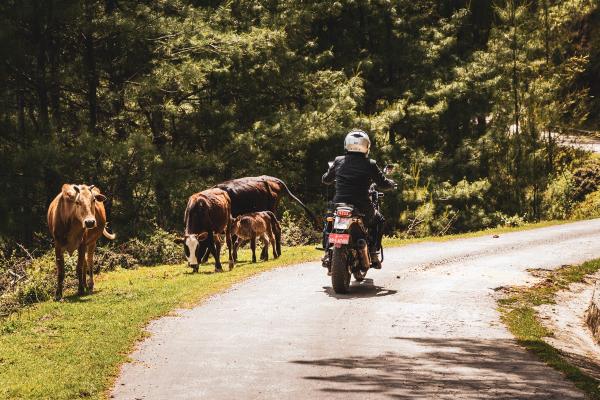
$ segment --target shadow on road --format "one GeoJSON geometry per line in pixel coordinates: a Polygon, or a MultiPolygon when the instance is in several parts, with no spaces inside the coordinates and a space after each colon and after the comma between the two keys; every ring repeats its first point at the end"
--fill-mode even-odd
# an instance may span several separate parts
{"type": "Polygon", "coordinates": [[[556,379],[557,375],[549,375],[550,369],[537,361],[532,355],[522,350],[511,340],[423,338],[409,338],[398,337],[400,350],[403,346],[423,348],[418,356],[407,357],[399,353],[387,352],[375,357],[360,356],[291,361],[295,364],[315,366],[315,374],[303,378],[318,384],[318,391],[331,394],[364,393],[369,397],[406,399],[419,398],[426,399],[453,398],[490,399],[566,399],[583,398],[567,380],[556,379]],[[315,375],[325,370],[327,375],[315,375]]]}
{"type": "Polygon", "coordinates": [[[372,279],[367,278],[361,282],[357,282],[355,281],[351,283],[350,292],[347,294],[337,294],[331,286],[323,287],[325,293],[331,297],[338,299],[364,298],[377,297],[381,297],[396,294],[396,290],[387,289],[383,287],[375,285],[374,284],[372,279]]]}

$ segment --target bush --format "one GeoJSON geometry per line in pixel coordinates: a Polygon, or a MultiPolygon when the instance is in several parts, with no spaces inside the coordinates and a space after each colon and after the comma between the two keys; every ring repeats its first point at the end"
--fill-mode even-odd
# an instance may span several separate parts
{"type": "Polygon", "coordinates": [[[589,194],[597,190],[600,186],[600,159],[591,156],[581,167],[575,169],[573,172],[574,192],[573,197],[575,201],[581,201],[589,194]]]}
{"type": "Polygon", "coordinates": [[[157,227],[154,233],[144,240],[137,239],[132,239],[123,245],[124,252],[132,256],[139,264],[149,266],[160,264],[175,264],[183,262],[183,252],[180,245],[175,243],[176,235],[167,232],[157,227]]]}
{"type": "Polygon", "coordinates": [[[593,218],[600,217],[600,189],[587,195],[583,201],[575,205],[571,215],[573,218],[580,219],[593,218]]]}
{"type": "Polygon", "coordinates": [[[286,210],[283,214],[280,222],[282,229],[282,245],[287,246],[296,246],[320,243],[322,238],[320,232],[316,232],[313,228],[313,225],[304,216],[297,218],[292,217],[289,211],[286,210]]]}
{"type": "Polygon", "coordinates": [[[564,219],[568,218],[575,200],[576,192],[574,177],[573,173],[567,171],[551,180],[542,196],[542,209],[545,216],[550,219],[564,219]]]}
{"type": "Polygon", "coordinates": [[[526,224],[526,218],[522,216],[517,215],[509,216],[500,212],[495,212],[492,217],[492,220],[496,227],[518,227],[526,224]]]}
{"type": "MultiPolygon", "coordinates": [[[[34,258],[28,255],[19,255],[14,251],[8,256],[0,256],[0,316],[5,316],[26,305],[50,299],[54,293],[56,285],[56,272],[54,251],[49,251],[40,257],[34,258]]],[[[75,270],[77,259],[77,255],[70,257],[65,254],[65,288],[76,287],[75,270]]]]}

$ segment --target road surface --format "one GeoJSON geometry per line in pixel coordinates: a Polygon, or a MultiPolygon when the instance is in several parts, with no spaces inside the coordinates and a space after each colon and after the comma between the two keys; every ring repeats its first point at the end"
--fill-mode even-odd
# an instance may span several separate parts
{"type": "Polygon", "coordinates": [[[436,243],[423,243],[387,250],[383,271],[369,271],[367,281],[353,287],[350,295],[340,296],[333,293],[330,280],[318,263],[308,263],[268,272],[240,284],[193,309],[179,311],[177,315],[156,320],[148,328],[151,334],[132,355],[132,362],[124,366],[111,394],[116,399],[384,399],[455,399],[575,399],[584,397],[569,381],[518,346],[500,320],[496,305],[497,289],[502,286],[531,283],[536,279],[526,270],[532,268],[552,268],[600,257],[600,223],[600,219],[521,232],[436,243]]]}

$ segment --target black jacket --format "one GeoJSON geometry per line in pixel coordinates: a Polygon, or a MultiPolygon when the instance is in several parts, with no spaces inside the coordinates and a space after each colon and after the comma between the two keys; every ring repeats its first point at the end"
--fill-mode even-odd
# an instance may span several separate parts
{"type": "Polygon", "coordinates": [[[336,203],[348,203],[357,207],[362,210],[372,207],[370,201],[368,193],[371,184],[375,182],[380,190],[392,189],[396,184],[391,180],[386,178],[384,174],[377,165],[376,161],[366,158],[364,154],[360,153],[347,153],[346,155],[337,157],[326,173],[322,176],[322,182],[326,184],[331,184],[335,182],[335,196],[333,201],[336,203]]]}

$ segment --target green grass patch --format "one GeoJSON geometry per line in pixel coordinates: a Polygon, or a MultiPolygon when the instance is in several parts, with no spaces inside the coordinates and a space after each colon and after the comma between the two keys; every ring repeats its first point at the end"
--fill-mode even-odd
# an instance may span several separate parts
{"type": "Polygon", "coordinates": [[[507,296],[499,301],[499,307],[503,321],[521,345],[532,351],[544,362],[563,373],[591,398],[600,400],[600,392],[599,381],[587,375],[563,358],[558,350],[544,341],[544,337],[552,336],[552,332],[542,325],[537,315],[535,307],[544,304],[553,304],[557,292],[568,288],[571,283],[580,282],[587,276],[600,270],[600,258],[575,266],[569,266],[550,272],[543,282],[531,287],[514,288],[507,296]]]}
{"type": "MultiPolygon", "coordinates": [[[[204,299],[256,274],[286,265],[317,260],[321,254],[312,245],[292,248],[284,248],[283,256],[277,260],[254,264],[248,263],[250,256],[247,250],[240,253],[241,263],[231,272],[214,274],[212,265],[202,267],[199,274],[191,274],[190,269],[182,265],[149,267],[142,267],[132,270],[119,270],[99,275],[96,282],[96,294],[79,297],[68,291],[64,303],[48,301],[28,306],[4,319],[0,319],[0,399],[27,399],[50,398],[54,399],[103,398],[114,381],[120,365],[125,362],[135,343],[144,337],[144,328],[149,321],[167,314],[175,308],[195,305],[204,299]]],[[[391,247],[432,240],[449,240],[549,226],[560,222],[549,222],[506,229],[496,229],[473,233],[439,238],[407,239],[386,239],[385,245],[391,247]]],[[[314,273],[324,273],[320,269],[314,273]]]]}
{"type": "Polygon", "coordinates": [[[315,259],[319,253],[312,247],[305,246],[285,250],[279,260],[252,264],[247,262],[250,258],[247,251],[239,253],[241,261],[232,272],[212,273],[214,266],[203,266],[199,274],[192,274],[190,269],[182,265],[171,266],[143,267],[133,270],[121,270],[99,275],[94,295],[79,297],[67,294],[64,303],[49,301],[30,306],[0,322],[0,399],[41,399],[103,398],[116,377],[119,365],[126,361],[134,343],[143,337],[144,327],[150,320],[166,314],[177,307],[193,305],[201,300],[253,275],[276,267],[315,259]]]}
{"type": "Polygon", "coordinates": [[[434,236],[419,238],[384,238],[384,247],[396,247],[414,243],[427,242],[442,242],[451,240],[462,239],[485,236],[488,235],[501,234],[527,230],[546,227],[565,224],[575,222],[572,220],[552,220],[548,221],[543,221],[535,223],[528,223],[520,226],[512,227],[505,227],[491,228],[479,231],[439,236],[434,236]]]}

